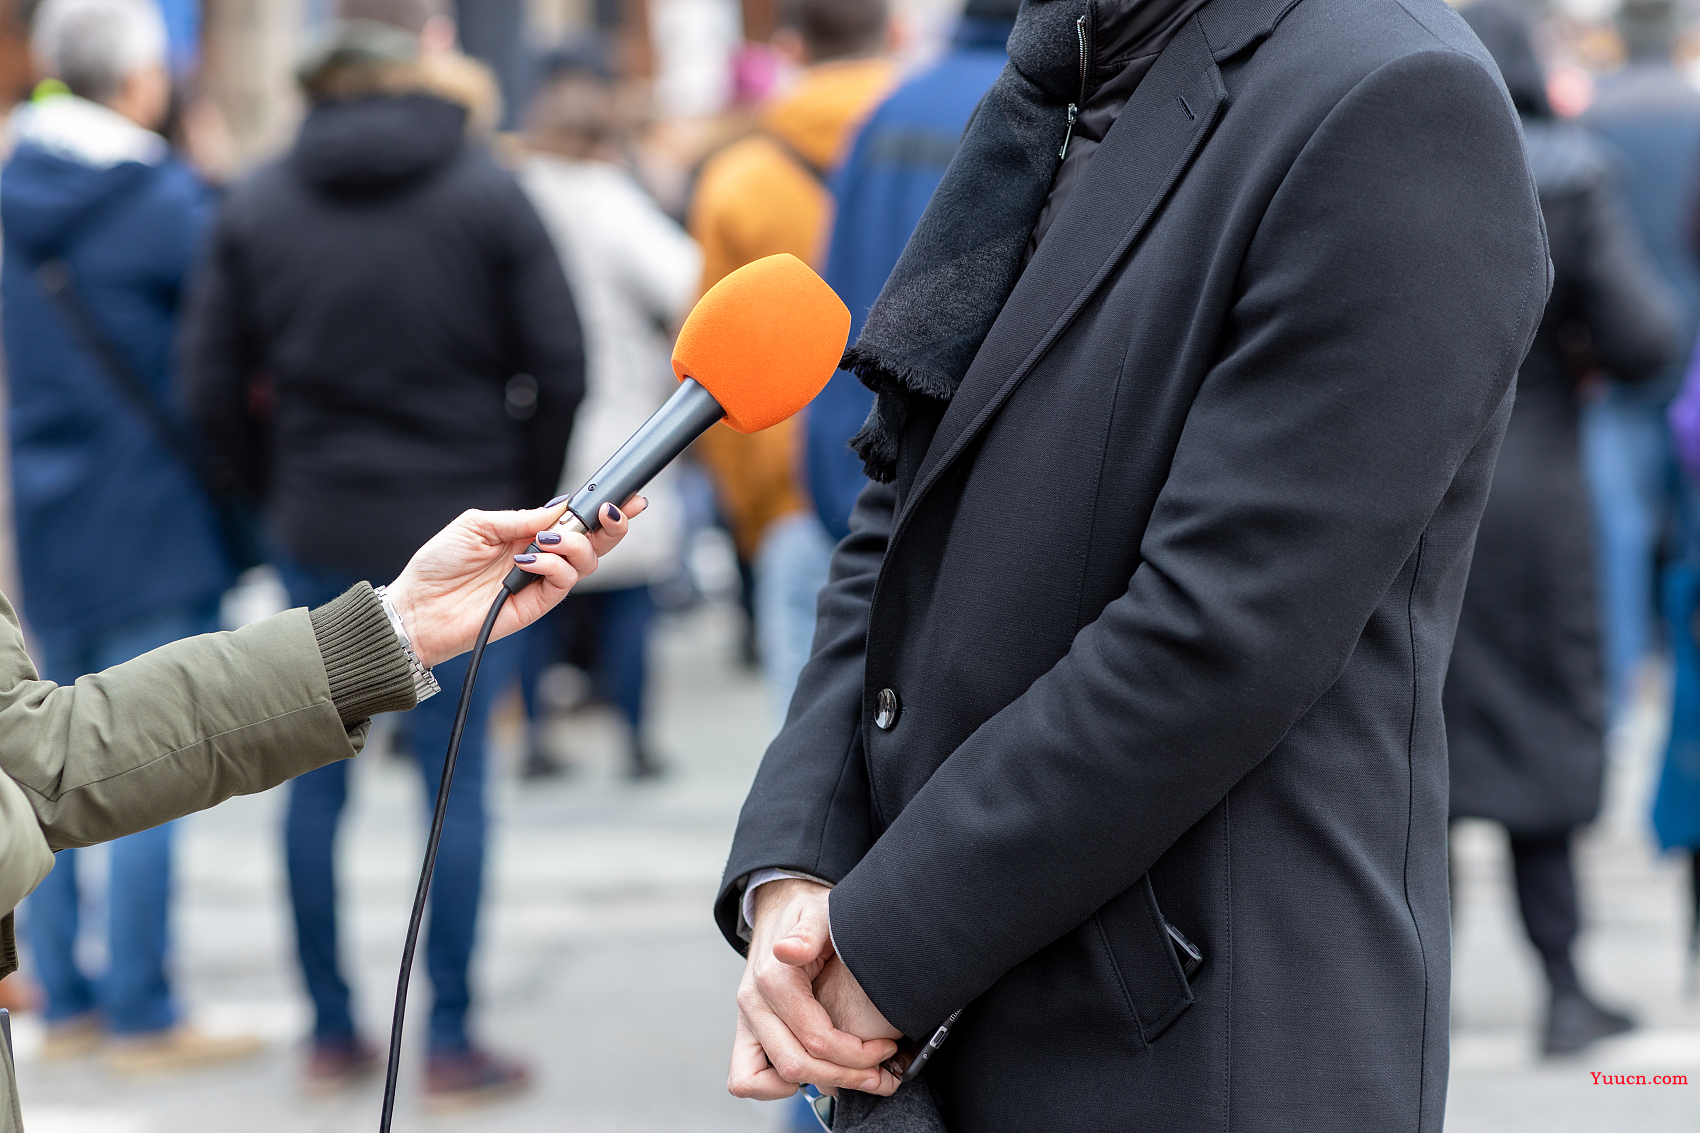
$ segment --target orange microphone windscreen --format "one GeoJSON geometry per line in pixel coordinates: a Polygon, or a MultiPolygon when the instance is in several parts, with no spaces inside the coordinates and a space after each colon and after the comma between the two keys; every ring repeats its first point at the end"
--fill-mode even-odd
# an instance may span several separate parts
{"type": "Polygon", "coordinates": [[[726,424],[738,431],[751,434],[795,415],[819,393],[836,369],[845,347],[852,319],[847,308],[826,283],[799,258],[780,253],[749,263],[723,278],[702,297],[688,317],[678,337],[672,357],[673,370],[680,379],[693,378],[708,390],[726,412],[726,424]]]}

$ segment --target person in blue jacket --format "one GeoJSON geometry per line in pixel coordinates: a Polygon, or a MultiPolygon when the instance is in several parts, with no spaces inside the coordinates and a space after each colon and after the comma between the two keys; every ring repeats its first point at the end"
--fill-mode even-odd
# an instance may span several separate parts
{"type": "MultiPolygon", "coordinates": [[[[850,154],[829,182],[838,206],[823,276],[852,311],[852,343],[953,156],[975,107],[1008,62],[1005,47],[1020,0],[969,0],[946,55],[903,84],[872,114],[857,136],[850,154]]],[[[866,481],[861,460],[847,445],[868,416],[875,396],[847,371],[839,370],[806,412],[805,462],[808,486],[821,520],[835,542],[847,536],[849,514],[866,481]]]]}
{"type": "MultiPolygon", "coordinates": [[[[181,419],[173,395],[172,354],[185,278],[208,220],[208,191],[157,132],[165,118],[170,95],[165,27],[151,0],[50,0],[38,9],[31,38],[40,61],[57,77],[12,116],[14,150],[0,177],[0,221],[4,234],[0,295],[9,395],[9,440],[23,612],[38,644],[43,676],[64,685],[179,638],[218,629],[218,601],[233,579],[213,506],[194,472],[149,423],[62,304],[48,294],[38,273],[47,260],[63,263],[69,292],[101,339],[166,415],[181,419]]],[[[179,1024],[167,969],[172,823],[113,842],[109,864],[108,969],[92,979],[77,962],[79,851],[66,850],[26,906],[26,935],[46,1000],[46,1058],[73,1056],[105,1044],[109,1064],[124,1071],[169,1070],[252,1054],[258,1042],[209,1038],[179,1024]]]]}

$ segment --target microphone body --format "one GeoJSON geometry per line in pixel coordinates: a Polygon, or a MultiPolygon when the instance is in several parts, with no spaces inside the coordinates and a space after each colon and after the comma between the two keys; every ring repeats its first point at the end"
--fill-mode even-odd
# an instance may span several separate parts
{"type": "MultiPolygon", "coordinates": [[[[619,506],[712,425],[723,419],[736,432],[753,433],[791,417],[818,394],[837,367],[851,326],[850,312],[832,291],[803,261],[784,253],[748,263],[720,280],[700,299],[679,330],[671,365],[682,386],[571,498],[554,531],[588,533],[598,530],[603,504],[619,506]]],[[[502,585],[512,595],[536,581],[538,577],[515,566],[502,585]]]]}
{"type": "MultiPolygon", "coordinates": [[[[598,530],[602,506],[610,502],[617,507],[645,486],[699,436],[727,414],[709,390],[691,378],[685,378],[673,394],[568,501],[566,511],[553,527],[553,531],[587,533],[598,530]]],[[[515,566],[502,584],[512,594],[540,578],[515,566]]],[[[534,543],[528,549],[535,554],[541,549],[534,543]]]]}

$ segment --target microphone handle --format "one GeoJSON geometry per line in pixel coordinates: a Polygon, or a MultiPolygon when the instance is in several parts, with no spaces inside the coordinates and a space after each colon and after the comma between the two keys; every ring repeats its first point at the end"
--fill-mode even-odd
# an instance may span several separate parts
{"type": "MultiPolygon", "coordinates": [[[[683,380],[677,390],[567,503],[567,509],[551,529],[560,532],[592,533],[601,527],[601,508],[609,502],[618,507],[649,483],[659,471],[682,453],[696,438],[725,416],[725,411],[707,389],[690,377],[683,380]]],[[[513,595],[541,577],[514,566],[502,585],[513,595]]],[[[532,553],[541,553],[535,541],[527,549],[532,553]]]]}

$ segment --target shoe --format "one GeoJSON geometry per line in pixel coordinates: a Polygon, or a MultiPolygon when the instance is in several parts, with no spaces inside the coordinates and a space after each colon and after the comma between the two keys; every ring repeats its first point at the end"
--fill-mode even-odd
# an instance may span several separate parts
{"type": "Polygon", "coordinates": [[[322,1097],[342,1092],[356,1085],[379,1068],[380,1060],[375,1049],[357,1037],[342,1039],[314,1041],[304,1074],[303,1089],[309,1096],[322,1097]]]}
{"type": "Polygon", "coordinates": [[[458,1052],[432,1054],[428,1061],[425,1091],[425,1109],[436,1112],[471,1107],[516,1094],[531,1085],[532,1074],[529,1067],[519,1060],[475,1049],[458,1052]]]}
{"type": "Polygon", "coordinates": [[[225,1037],[208,1036],[188,1026],[180,1025],[164,1031],[110,1039],[104,1059],[108,1069],[117,1074],[144,1075],[199,1069],[247,1059],[262,1052],[265,1045],[259,1037],[246,1035],[225,1037]]]}
{"type": "Polygon", "coordinates": [[[1629,1016],[1602,1008],[1580,991],[1554,994],[1548,1016],[1544,1040],[1544,1053],[1548,1056],[1560,1056],[1576,1053],[1596,1041],[1632,1030],[1636,1023],[1629,1016]]]}
{"type": "Polygon", "coordinates": [[[48,1025],[40,1052],[42,1062],[62,1062],[89,1055],[99,1048],[103,1037],[97,1016],[92,1011],[48,1025]]]}
{"type": "Polygon", "coordinates": [[[527,782],[563,777],[569,774],[573,769],[571,764],[558,761],[552,757],[539,746],[534,746],[529,749],[521,765],[520,778],[527,782]]]}
{"type": "Polygon", "coordinates": [[[626,772],[627,779],[636,782],[647,781],[662,777],[666,772],[666,766],[643,748],[633,748],[626,772]]]}

